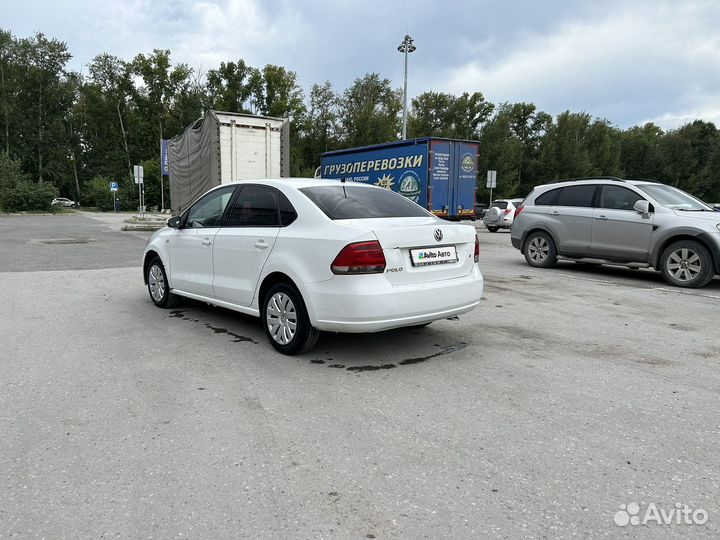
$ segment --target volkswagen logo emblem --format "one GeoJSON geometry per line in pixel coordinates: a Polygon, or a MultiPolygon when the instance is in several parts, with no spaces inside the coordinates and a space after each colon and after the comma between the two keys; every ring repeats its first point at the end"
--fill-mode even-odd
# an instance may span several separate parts
{"type": "Polygon", "coordinates": [[[434,236],[435,240],[439,242],[440,241],[442,240],[443,236],[442,230],[438,228],[434,230],[434,236]]]}

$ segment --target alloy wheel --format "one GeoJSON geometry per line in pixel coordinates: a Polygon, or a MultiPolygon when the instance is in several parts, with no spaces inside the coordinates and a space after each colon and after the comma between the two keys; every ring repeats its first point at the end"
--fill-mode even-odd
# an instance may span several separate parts
{"type": "Polygon", "coordinates": [[[549,245],[546,239],[538,236],[532,239],[528,245],[528,254],[531,260],[536,263],[542,263],[546,259],[548,255],[550,250],[549,245]]]}
{"type": "Polygon", "coordinates": [[[680,248],[670,253],[666,263],[667,270],[674,279],[683,282],[688,282],[694,280],[701,271],[702,267],[700,256],[691,249],[685,248],[680,248]]]}

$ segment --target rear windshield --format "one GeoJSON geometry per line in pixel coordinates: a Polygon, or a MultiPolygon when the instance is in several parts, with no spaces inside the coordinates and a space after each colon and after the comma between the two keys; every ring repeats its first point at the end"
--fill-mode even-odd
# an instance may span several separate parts
{"type": "Polygon", "coordinates": [[[426,217],[430,214],[416,204],[402,196],[385,189],[375,189],[338,183],[338,186],[327,186],[303,188],[299,190],[305,195],[331,219],[335,220],[346,219],[381,218],[398,217],[426,217]]]}
{"type": "Polygon", "coordinates": [[[501,209],[506,209],[508,205],[508,202],[506,201],[493,201],[492,204],[493,207],[497,207],[501,209]]]}

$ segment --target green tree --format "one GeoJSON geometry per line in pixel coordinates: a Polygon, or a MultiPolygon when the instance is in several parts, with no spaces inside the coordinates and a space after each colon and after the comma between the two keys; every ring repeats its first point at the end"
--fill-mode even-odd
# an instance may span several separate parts
{"type": "Polygon", "coordinates": [[[494,109],[494,105],[485,101],[484,97],[481,92],[465,93],[458,97],[447,93],[424,92],[412,100],[412,106],[408,121],[408,130],[411,137],[433,136],[466,139],[476,139],[479,135],[480,125],[486,121],[494,109]]]}
{"type": "Polygon", "coordinates": [[[221,62],[218,69],[209,70],[207,74],[207,85],[208,102],[211,108],[223,111],[242,113],[251,113],[251,98],[254,92],[259,92],[262,85],[258,85],[259,77],[258,70],[247,65],[244,60],[240,59],[236,62],[221,62]],[[254,88],[253,84],[259,87],[254,88]]]}
{"type": "Polygon", "coordinates": [[[10,125],[11,103],[14,102],[13,87],[15,87],[15,79],[13,71],[14,65],[12,60],[15,55],[16,41],[13,35],[8,31],[0,29],[0,112],[2,113],[3,125],[3,141],[2,148],[8,157],[10,154],[10,125]]]}
{"type": "Polygon", "coordinates": [[[381,79],[378,74],[372,73],[356,79],[353,85],[345,90],[341,102],[341,122],[344,133],[343,145],[351,147],[386,142],[398,139],[400,131],[401,91],[392,89],[390,79],[381,79]]]}
{"type": "Polygon", "coordinates": [[[133,123],[136,127],[137,136],[134,142],[139,146],[137,156],[144,158],[158,154],[160,141],[165,135],[165,127],[170,110],[174,106],[176,97],[187,84],[191,77],[192,71],[185,63],[172,66],[170,58],[170,50],[155,49],[151,55],[137,54],[132,63],[132,72],[141,78],[142,84],[139,88],[135,88],[133,97],[137,108],[133,123]]]}
{"type": "Polygon", "coordinates": [[[659,179],[662,171],[660,145],[665,135],[662,129],[652,123],[648,123],[643,126],[634,126],[619,134],[621,150],[621,164],[623,176],[631,178],[640,178],[659,179]]]}
{"type": "Polygon", "coordinates": [[[0,192],[5,192],[15,187],[19,183],[27,181],[27,176],[22,171],[20,160],[15,160],[0,152],[0,192]]]}
{"type": "MultiPolygon", "coordinates": [[[[65,135],[62,122],[62,113],[70,105],[67,90],[62,83],[65,77],[65,67],[71,56],[65,43],[54,39],[47,39],[43,33],[36,33],[33,37],[19,40],[17,47],[17,61],[22,74],[15,110],[21,126],[24,143],[16,146],[16,151],[28,168],[34,171],[39,183],[43,183],[48,154],[57,148],[67,148],[63,140],[65,135]]],[[[57,171],[50,170],[49,173],[57,178],[57,171]]]]}
{"type": "Polygon", "coordinates": [[[591,174],[592,166],[587,143],[587,138],[591,120],[591,116],[586,113],[573,113],[566,111],[557,116],[556,122],[549,127],[541,152],[541,159],[546,172],[550,178],[571,178],[591,174]]]}
{"type": "MultiPolygon", "coordinates": [[[[99,104],[104,109],[101,113],[104,121],[108,121],[112,110],[116,115],[116,122],[109,122],[109,126],[116,126],[121,140],[127,164],[127,174],[131,174],[132,166],[127,133],[127,112],[133,92],[132,73],[132,66],[119,58],[105,53],[96,56],[89,65],[90,79],[90,85],[97,85],[96,89],[88,88],[90,92],[95,91],[99,99],[99,104]]],[[[113,141],[117,138],[112,136],[109,140],[113,141]]],[[[106,131],[115,131],[113,128],[106,131]]]]}
{"type": "Polygon", "coordinates": [[[296,73],[280,66],[272,65],[266,65],[261,71],[261,84],[254,83],[253,95],[259,114],[274,117],[285,117],[295,120],[299,119],[305,112],[304,98],[302,90],[298,85],[296,73]]]}
{"type": "Polygon", "coordinates": [[[622,169],[621,162],[622,158],[620,130],[610,124],[609,120],[601,119],[596,119],[591,123],[587,132],[587,137],[586,141],[591,167],[588,174],[593,175],[605,175],[616,176],[621,175],[622,169]]]}
{"type": "Polygon", "coordinates": [[[304,176],[313,176],[316,167],[320,164],[320,157],[323,152],[339,148],[339,98],[334,91],[330,82],[327,81],[321,85],[315,83],[311,88],[309,96],[309,103],[306,114],[302,116],[301,120],[294,124],[294,131],[298,136],[295,141],[298,153],[293,153],[293,175],[304,176]]]}
{"type": "Polygon", "coordinates": [[[95,176],[84,184],[82,195],[83,200],[86,205],[95,207],[102,211],[107,211],[113,209],[114,205],[114,193],[110,191],[110,185],[113,180],[111,178],[102,176],[95,176]]]}

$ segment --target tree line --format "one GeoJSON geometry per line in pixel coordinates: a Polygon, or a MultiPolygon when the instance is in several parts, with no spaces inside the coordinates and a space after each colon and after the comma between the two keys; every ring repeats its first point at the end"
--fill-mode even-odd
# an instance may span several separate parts
{"type": "MultiPolygon", "coordinates": [[[[329,81],[313,84],[306,95],[293,72],[275,64],[257,68],[240,59],[223,63],[203,73],[183,63],[172,63],[170,50],[154,50],[127,60],[105,53],[98,54],[81,73],[68,69],[71,54],[65,43],[38,33],[30,37],[16,37],[8,30],[0,30],[0,206],[22,206],[22,201],[58,193],[94,206],[110,207],[109,181],[119,181],[122,204],[129,209],[138,203],[132,175],[132,164],[144,164],[147,205],[160,204],[159,140],[178,135],[207,109],[291,118],[291,174],[298,176],[312,175],[324,151],[397,140],[401,131],[402,92],[377,73],[365,74],[344,90],[336,90],[329,81]]],[[[667,132],[651,123],[624,130],[584,112],[564,112],[554,116],[540,110],[532,103],[490,103],[479,90],[458,95],[428,91],[412,99],[408,119],[408,137],[432,136],[480,140],[478,197],[485,197],[484,171],[497,170],[499,196],[525,196],[533,186],[550,180],[589,175],[609,175],[655,179],[681,188],[711,202],[720,201],[720,134],[713,123],[697,120],[667,132]]]]}

